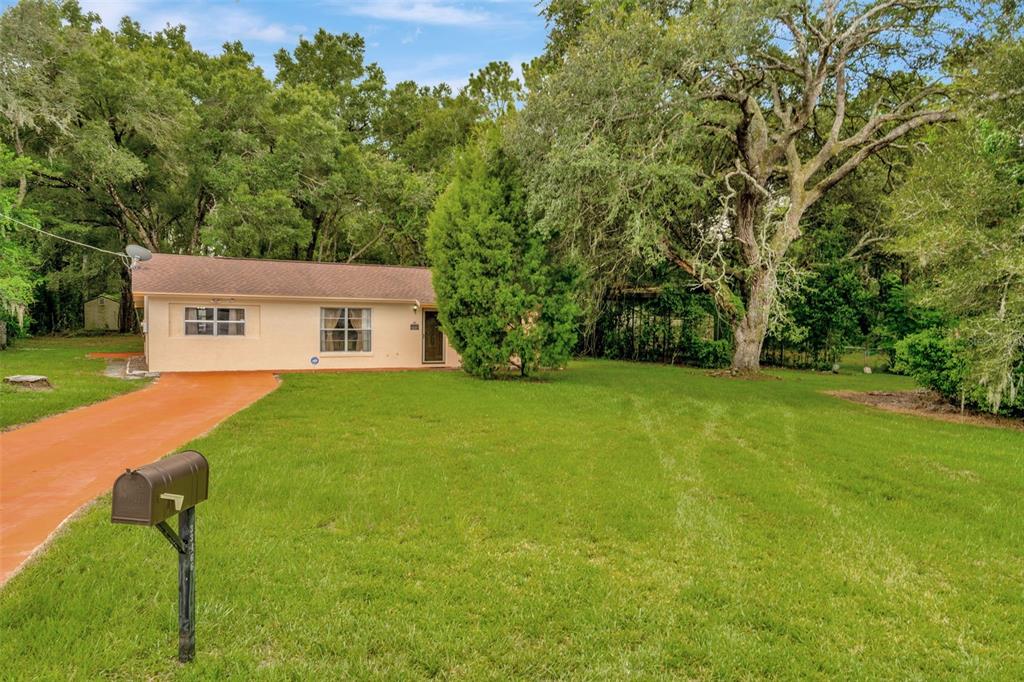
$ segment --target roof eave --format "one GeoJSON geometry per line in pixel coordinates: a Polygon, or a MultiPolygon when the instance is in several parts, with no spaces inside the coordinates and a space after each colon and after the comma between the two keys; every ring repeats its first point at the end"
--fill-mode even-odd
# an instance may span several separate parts
{"type": "MultiPolygon", "coordinates": [[[[138,297],[152,296],[173,297],[185,297],[215,299],[229,299],[264,300],[268,299],[285,302],[290,301],[331,301],[344,302],[357,301],[381,303],[413,303],[423,306],[422,299],[410,297],[361,297],[349,296],[345,297],[331,296],[307,296],[260,294],[216,293],[149,291],[133,289],[133,296],[138,297]]],[[[426,305],[432,305],[434,301],[429,301],[426,305]]]]}

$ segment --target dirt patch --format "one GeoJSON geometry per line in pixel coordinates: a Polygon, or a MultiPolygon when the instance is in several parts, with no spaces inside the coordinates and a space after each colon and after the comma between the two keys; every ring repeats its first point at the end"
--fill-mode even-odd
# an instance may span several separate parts
{"type": "Polygon", "coordinates": [[[760,372],[735,372],[726,368],[725,370],[717,370],[705,372],[708,376],[750,381],[782,381],[781,377],[776,376],[760,372]]]}
{"type": "Polygon", "coordinates": [[[933,391],[920,389],[912,391],[886,392],[825,391],[828,395],[889,411],[925,417],[950,422],[1020,430],[1024,431],[1024,420],[1022,420],[966,410],[961,412],[959,408],[948,403],[933,391]]]}

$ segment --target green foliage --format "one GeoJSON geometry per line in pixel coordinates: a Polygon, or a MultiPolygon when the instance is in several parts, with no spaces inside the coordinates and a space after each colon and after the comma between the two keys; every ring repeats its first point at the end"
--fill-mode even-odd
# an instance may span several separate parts
{"type": "MultiPolygon", "coordinates": [[[[990,388],[977,380],[977,361],[976,350],[972,347],[973,339],[968,335],[959,333],[961,328],[949,328],[935,327],[912,334],[896,343],[894,369],[910,376],[923,386],[933,389],[952,402],[963,406],[1011,415],[1024,416],[1024,390],[1009,394],[994,405],[992,401],[990,388]]],[[[1013,374],[1009,380],[1020,386],[1024,385],[1024,366],[1018,364],[1012,370],[1013,374]]]]}
{"type": "Polygon", "coordinates": [[[640,286],[614,292],[603,304],[595,326],[592,353],[604,358],[688,364],[708,368],[728,366],[733,344],[728,338],[715,338],[719,326],[714,303],[708,295],[693,291],[692,287],[664,273],[657,273],[648,281],[663,280],[660,285],[640,286]]]}
{"type": "Polygon", "coordinates": [[[712,340],[699,339],[694,343],[693,354],[697,366],[705,368],[720,368],[727,367],[730,363],[733,349],[730,341],[726,339],[712,340]]]}
{"type": "MultiPolygon", "coordinates": [[[[323,91],[337,94],[341,104],[354,97],[359,89],[374,88],[380,85],[372,78],[366,82],[357,84],[368,73],[363,61],[365,40],[357,34],[332,34],[321,28],[316,31],[312,42],[300,36],[298,44],[292,54],[283,48],[276,52],[274,58],[277,69],[276,82],[294,85],[311,84],[323,91]]],[[[375,69],[370,76],[378,76],[375,69]]]]}
{"type": "Polygon", "coordinates": [[[291,258],[308,243],[310,236],[310,224],[286,194],[279,190],[266,190],[254,195],[242,184],[231,196],[229,202],[212,213],[207,228],[203,234],[203,241],[216,253],[229,255],[262,258],[291,258]]]}
{"type": "Polygon", "coordinates": [[[946,397],[957,402],[966,403],[968,398],[964,393],[967,375],[963,344],[939,329],[928,329],[910,335],[895,344],[895,356],[894,369],[912,377],[921,384],[937,391],[946,397]]]}
{"type": "Polygon", "coordinates": [[[886,273],[879,279],[879,291],[874,305],[875,323],[871,330],[872,346],[886,353],[890,369],[895,369],[896,357],[896,343],[908,336],[924,330],[942,326],[944,322],[941,313],[916,304],[910,288],[902,282],[899,276],[894,273],[886,273]]]}
{"type": "Polygon", "coordinates": [[[785,344],[793,351],[805,354],[810,358],[813,366],[820,368],[829,367],[838,360],[846,346],[860,342],[863,337],[863,326],[872,300],[852,262],[834,260],[816,265],[804,278],[796,292],[786,301],[787,315],[779,329],[773,331],[768,343],[785,344]]]}
{"type": "MultiPolygon", "coordinates": [[[[959,72],[955,85],[969,96],[993,87],[997,96],[975,98],[961,123],[930,135],[905,184],[888,199],[900,237],[891,244],[892,251],[908,259],[920,282],[917,302],[939,311],[947,320],[943,345],[933,340],[931,346],[945,349],[956,361],[926,363],[931,369],[918,373],[924,383],[964,402],[993,411],[1024,411],[1024,148],[1020,144],[1024,131],[1024,42],[1017,33],[1014,39],[980,43],[980,58],[959,72]]],[[[903,351],[910,354],[918,346],[907,345],[903,351]]]]}
{"type": "Polygon", "coordinates": [[[74,26],[83,20],[71,3],[64,6],[42,0],[23,0],[6,10],[0,23],[0,75],[0,121],[6,137],[19,154],[25,153],[25,136],[67,131],[74,115],[76,99],[79,95],[77,85],[65,70],[70,54],[76,47],[77,40],[68,40],[69,31],[62,31],[61,23],[70,20],[74,26]]]}
{"type": "Polygon", "coordinates": [[[540,218],[540,227],[559,237],[559,247],[588,264],[588,273],[602,285],[613,287],[623,284],[635,267],[660,263],[665,259],[662,244],[667,235],[679,234],[680,241],[694,240],[692,233],[715,207],[714,187],[700,160],[713,161],[723,146],[703,128],[695,114],[695,102],[685,92],[666,90],[664,75],[671,72],[676,55],[664,30],[645,15],[608,17],[602,11],[594,18],[563,65],[546,76],[540,88],[531,92],[516,128],[516,149],[528,174],[531,208],[540,218]]]}
{"type": "Polygon", "coordinates": [[[948,329],[966,366],[966,374],[950,376],[949,383],[963,384],[959,390],[975,403],[996,412],[1004,405],[1019,407],[1024,385],[1024,254],[1024,151],[1017,141],[1024,130],[1020,121],[973,120],[931,140],[931,151],[920,158],[904,187],[891,198],[901,237],[892,243],[893,250],[911,260],[923,280],[918,302],[936,308],[955,322],[948,329]]]}
{"type": "MultiPolygon", "coordinates": [[[[23,306],[32,302],[34,285],[37,277],[32,267],[36,263],[34,252],[14,238],[12,226],[0,215],[0,308],[10,310],[17,306],[23,306]]],[[[8,206],[0,198],[0,210],[5,215],[13,215],[8,206]]],[[[20,211],[17,216],[30,217],[20,211]]]]}
{"type": "MultiPolygon", "coordinates": [[[[240,42],[227,43],[215,57],[193,48],[182,25],[148,33],[129,18],[114,28],[101,27],[97,15],[83,13],[75,2],[23,0],[0,14],[0,140],[34,163],[17,178],[18,202],[44,216],[47,230],[114,252],[133,242],[157,251],[336,261],[425,264],[425,233],[428,213],[450,177],[451,161],[489,111],[519,91],[505,64],[489,65],[475,77],[473,91],[454,94],[448,86],[422,87],[408,81],[389,88],[381,68],[365,61],[362,36],[321,30],[276,54],[277,80],[269,81],[240,42]]],[[[40,243],[38,250],[43,286],[32,309],[37,331],[65,330],[80,324],[82,296],[129,286],[116,261],[101,262],[70,245],[40,243]]]]}
{"type": "Polygon", "coordinates": [[[18,188],[14,185],[32,168],[31,161],[17,156],[0,142],[0,311],[11,314],[16,308],[26,306],[34,300],[34,288],[38,278],[34,269],[38,262],[36,254],[29,244],[25,228],[18,225],[13,220],[40,228],[40,221],[34,212],[21,207],[18,188]]]}
{"type": "Polygon", "coordinates": [[[0,308],[0,324],[6,325],[6,335],[8,347],[17,340],[28,336],[28,329],[31,324],[31,318],[27,315],[20,318],[14,311],[4,308],[0,308]]]}
{"type": "MultiPolygon", "coordinates": [[[[929,6],[883,2],[744,2],[687,3],[675,0],[633,0],[626,2],[553,0],[543,10],[551,25],[547,53],[529,69],[530,93],[521,119],[519,149],[530,182],[531,200],[541,223],[559,231],[561,247],[585,260],[592,277],[613,288],[638,264],[672,263],[713,297],[721,313],[734,327],[735,369],[756,371],[758,353],[784,292],[779,290],[802,239],[811,232],[806,213],[877,155],[891,165],[894,147],[914,139],[916,130],[955,116],[947,93],[919,74],[939,74],[949,58],[987,35],[986,10],[960,0],[945,0],[929,6]]],[[[840,321],[804,320],[811,353],[832,355],[844,339],[857,336],[855,277],[821,273],[811,295],[843,305],[840,321]]]]}
{"type": "Polygon", "coordinates": [[[512,363],[524,377],[543,367],[564,366],[575,341],[575,318],[578,310],[571,296],[571,281],[566,270],[552,264],[545,240],[527,217],[524,194],[515,164],[502,147],[497,127],[488,130],[459,158],[452,183],[442,195],[429,219],[428,248],[442,326],[462,359],[463,369],[476,376],[488,378],[500,373],[512,363]]]}
{"type": "Polygon", "coordinates": [[[376,145],[390,159],[401,162],[405,166],[419,173],[445,172],[460,148],[470,137],[484,110],[482,103],[465,93],[453,96],[449,87],[444,84],[433,87],[421,87],[410,81],[397,83],[388,94],[376,119],[376,128],[379,133],[376,145]]]}
{"type": "Polygon", "coordinates": [[[477,72],[470,75],[467,87],[468,94],[479,101],[494,119],[513,112],[522,95],[522,84],[513,77],[513,71],[510,63],[503,62],[491,62],[477,72]]]}

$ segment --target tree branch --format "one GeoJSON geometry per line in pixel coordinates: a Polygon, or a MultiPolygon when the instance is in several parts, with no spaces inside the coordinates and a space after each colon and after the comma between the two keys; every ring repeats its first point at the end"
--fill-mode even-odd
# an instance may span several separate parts
{"type": "Polygon", "coordinates": [[[713,297],[719,310],[724,312],[733,319],[738,319],[740,315],[729,290],[722,282],[708,277],[689,260],[680,255],[666,239],[662,239],[662,244],[665,254],[674,264],[692,277],[699,284],[702,289],[713,297]]]}
{"type": "Polygon", "coordinates": [[[918,114],[889,131],[886,135],[862,147],[848,159],[830,174],[820,181],[807,193],[807,206],[811,205],[825,192],[846,177],[871,155],[889,146],[908,133],[925,125],[958,120],[960,116],[956,112],[948,111],[925,111],[918,114]]]}

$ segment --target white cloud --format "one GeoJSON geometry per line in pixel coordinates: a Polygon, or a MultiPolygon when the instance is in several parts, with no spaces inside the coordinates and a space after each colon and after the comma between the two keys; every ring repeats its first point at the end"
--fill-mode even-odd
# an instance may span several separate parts
{"type": "Polygon", "coordinates": [[[92,12],[100,16],[104,25],[111,28],[115,28],[123,16],[130,16],[135,19],[144,10],[146,3],[141,0],[81,0],[80,5],[85,12],[92,12]]]}
{"type": "Polygon", "coordinates": [[[422,33],[422,27],[416,27],[415,31],[407,35],[401,39],[401,44],[410,44],[416,41],[416,40],[422,33]]]}
{"type": "Polygon", "coordinates": [[[196,2],[182,2],[168,9],[155,2],[147,2],[143,0],[82,0],[83,9],[99,14],[106,26],[114,28],[123,16],[127,15],[140,24],[145,31],[157,31],[166,27],[185,24],[187,37],[197,48],[215,52],[223,43],[231,41],[292,42],[305,30],[303,26],[294,26],[268,21],[259,15],[237,7],[217,5],[206,5],[196,2]]]}
{"type": "Polygon", "coordinates": [[[185,24],[189,38],[199,44],[210,43],[220,44],[233,40],[247,40],[280,42],[295,38],[302,30],[302,26],[290,26],[268,21],[257,15],[235,7],[212,6],[206,9],[184,9],[180,7],[168,12],[154,12],[146,15],[144,25],[147,29],[157,30],[167,25],[185,24]]]}
{"type": "Polygon", "coordinates": [[[489,14],[476,10],[463,8],[447,0],[363,0],[347,5],[347,11],[352,14],[384,20],[401,21],[428,24],[459,26],[480,25],[488,22],[491,18],[489,14]]]}
{"type": "Polygon", "coordinates": [[[433,86],[442,83],[447,83],[456,91],[467,84],[469,74],[473,67],[467,65],[471,58],[461,54],[441,54],[417,61],[414,65],[400,66],[390,69],[387,73],[388,83],[393,84],[409,80],[415,81],[419,85],[433,86]]]}

